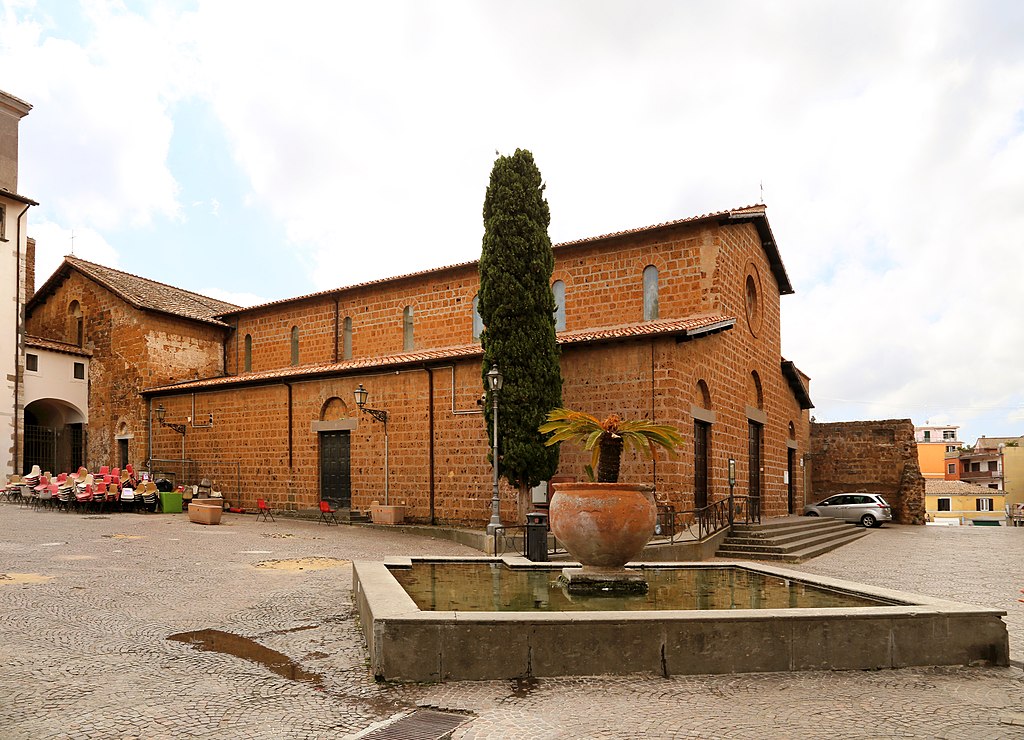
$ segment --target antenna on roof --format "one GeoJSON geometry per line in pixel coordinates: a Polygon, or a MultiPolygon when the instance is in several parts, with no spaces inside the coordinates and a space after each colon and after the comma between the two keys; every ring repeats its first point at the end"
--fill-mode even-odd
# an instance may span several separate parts
{"type": "Polygon", "coordinates": [[[73,228],[71,231],[71,255],[74,256],[74,244],[75,236],[73,228]]]}
{"type": "Polygon", "coordinates": [[[764,193],[763,180],[761,180],[760,183],[760,201],[759,201],[762,205],[764,202],[764,193]]]}

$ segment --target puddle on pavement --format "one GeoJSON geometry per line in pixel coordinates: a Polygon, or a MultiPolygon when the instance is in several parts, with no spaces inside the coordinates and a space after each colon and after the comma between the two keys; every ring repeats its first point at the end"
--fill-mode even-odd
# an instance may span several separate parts
{"type": "Polygon", "coordinates": [[[47,543],[42,543],[38,546],[43,547],[55,547],[69,544],[66,542],[49,542],[47,543]]]}
{"type": "Polygon", "coordinates": [[[48,576],[32,573],[0,573],[0,586],[11,585],[42,584],[53,580],[54,576],[48,576]]]}
{"type": "Polygon", "coordinates": [[[251,639],[232,633],[216,630],[208,629],[170,635],[167,639],[184,643],[198,650],[216,652],[229,655],[261,665],[274,673],[287,679],[308,682],[323,691],[323,677],[319,674],[304,669],[284,654],[261,645],[251,639]]]}
{"type": "Polygon", "coordinates": [[[61,555],[54,558],[55,560],[72,561],[97,560],[97,556],[88,555],[61,555]]]}
{"type": "Polygon", "coordinates": [[[295,536],[290,533],[262,533],[261,536],[269,538],[279,539],[292,538],[295,536]]]}
{"type": "Polygon", "coordinates": [[[120,533],[113,534],[109,534],[103,535],[101,537],[114,539],[135,540],[144,539],[144,536],[140,535],[132,535],[120,533]]]}
{"type": "Polygon", "coordinates": [[[85,516],[81,518],[86,519],[96,519],[101,520],[110,519],[110,516],[92,515],[90,516],[85,516]]]}
{"type": "Polygon", "coordinates": [[[341,567],[352,564],[349,560],[325,557],[307,557],[303,558],[263,561],[255,564],[255,568],[289,571],[310,571],[341,567]]]}

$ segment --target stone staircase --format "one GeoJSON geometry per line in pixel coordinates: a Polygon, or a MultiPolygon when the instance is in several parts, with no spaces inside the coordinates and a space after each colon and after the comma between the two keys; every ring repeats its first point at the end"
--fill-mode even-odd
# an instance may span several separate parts
{"type": "Polygon", "coordinates": [[[718,548],[716,556],[721,558],[780,561],[798,563],[817,556],[865,536],[870,530],[838,519],[790,516],[782,519],[768,520],[761,524],[735,524],[729,535],[718,548]]]}

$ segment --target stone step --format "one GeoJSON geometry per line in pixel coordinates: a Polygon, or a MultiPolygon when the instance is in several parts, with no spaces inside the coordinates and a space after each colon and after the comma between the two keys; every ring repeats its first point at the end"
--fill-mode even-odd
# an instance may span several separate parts
{"type": "Polygon", "coordinates": [[[835,519],[835,524],[823,527],[806,528],[792,531],[787,530],[782,534],[778,534],[771,536],[758,536],[754,533],[731,534],[725,541],[731,544],[739,544],[762,545],[766,544],[783,545],[802,541],[821,536],[834,536],[849,531],[852,525],[835,519]]]}
{"type": "Polygon", "coordinates": [[[819,540],[812,543],[805,542],[794,548],[774,550],[769,546],[762,546],[758,549],[738,547],[734,549],[726,547],[724,543],[717,551],[716,556],[729,559],[742,559],[778,561],[798,563],[830,551],[856,540],[869,534],[869,530],[851,527],[846,531],[828,538],[819,540]]]}
{"type": "Polygon", "coordinates": [[[738,541],[728,536],[719,548],[719,552],[740,550],[741,551],[785,553],[800,550],[842,537],[853,528],[847,527],[840,531],[821,532],[784,542],[778,542],[774,540],[753,540],[746,538],[738,541]]]}
{"type": "Polygon", "coordinates": [[[817,530],[843,528],[849,524],[843,520],[832,518],[807,517],[801,520],[788,520],[782,523],[773,523],[765,526],[757,525],[737,524],[732,527],[732,533],[737,535],[761,538],[773,538],[789,534],[817,530]]]}

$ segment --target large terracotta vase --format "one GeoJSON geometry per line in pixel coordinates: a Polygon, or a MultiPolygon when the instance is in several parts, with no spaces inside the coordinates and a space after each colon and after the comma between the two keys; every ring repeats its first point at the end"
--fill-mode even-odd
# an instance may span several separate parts
{"type": "Polygon", "coordinates": [[[620,483],[560,483],[553,485],[554,492],[549,505],[549,520],[552,533],[585,569],[616,569],[637,558],[653,534],[657,513],[656,504],[651,487],[620,483]]]}

